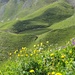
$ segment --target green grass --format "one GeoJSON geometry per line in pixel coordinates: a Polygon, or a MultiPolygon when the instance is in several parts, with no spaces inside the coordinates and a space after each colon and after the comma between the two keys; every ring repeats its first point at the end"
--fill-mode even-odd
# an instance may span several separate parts
{"type": "Polygon", "coordinates": [[[28,30],[40,28],[44,28],[52,25],[53,24],[63,20],[73,15],[74,11],[71,6],[67,3],[66,2],[62,2],[62,3],[58,1],[59,2],[54,2],[54,3],[49,5],[42,8],[30,15],[24,18],[20,21],[18,21],[18,22],[14,24],[12,30],[13,28],[13,31],[18,33],[23,31],[28,30]],[[27,20],[24,20],[25,19],[27,20]]]}
{"type": "Polygon", "coordinates": [[[57,44],[62,45],[66,43],[69,39],[75,37],[75,31],[74,33],[75,26],[73,26],[68,28],[62,29],[58,29],[49,31],[41,35],[39,35],[38,40],[37,38],[36,43],[40,41],[42,42],[45,41],[49,40],[50,42],[50,44],[57,44]]]}
{"type": "MultiPolygon", "coordinates": [[[[0,19],[1,20],[7,21],[8,19],[13,20],[11,19],[22,18],[26,16],[26,15],[30,14],[44,6],[48,4],[56,1],[56,0],[51,1],[53,0],[43,0],[45,1],[41,0],[37,0],[39,1],[35,4],[35,0],[32,0],[29,4],[29,2],[26,1],[28,0],[21,0],[20,3],[17,3],[17,0],[15,1],[10,0],[8,3],[7,2],[4,8],[3,7],[4,12],[3,13],[1,9],[0,13],[1,11],[2,13],[0,16],[1,16],[0,19]],[[26,2],[26,3],[25,4],[25,2],[26,2]],[[25,5],[26,5],[26,6],[25,7],[25,5]]],[[[0,3],[0,7],[4,6],[3,5],[3,3],[0,3]]]]}
{"type": "Polygon", "coordinates": [[[75,26],[75,13],[74,15],[67,19],[62,21],[63,22],[56,23],[58,24],[54,24],[49,28],[54,29],[62,29],[67,28],[73,26],[75,26]]]}
{"type": "MultiPolygon", "coordinates": [[[[69,41],[64,47],[60,46],[62,47],[55,47],[54,49],[54,46],[49,45],[49,41],[45,41],[47,42],[42,42],[33,46],[35,47],[33,49],[29,49],[25,47],[22,47],[22,49],[18,50],[13,51],[15,52],[9,53],[8,52],[9,58],[7,62],[2,64],[0,68],[0,75],[9,75],[7,74],[12,75],[51,75],[49,74],[54,75],[75,75],[75,46],[72,44],[70,43],[73,41],[69,41]]],[[[75,42],[75,38],[74,41],[72,42],[75,42]]]]}
{"type": "MultiPolygon", "coordinates": [[[[37,36],[35,35],[30,35],[20,34],[16,34],[4,32],[0,32],[0,49],[1,47],[0,52],[0,56],[3,51],[5,57],[9,51],[12,51],[16,49],[19,49],[23,46],[30,46],[30,44],[31,44],[36,40],[37,36]]],[[[4,57],[0,57],[0,58],[2,61],[4,57]]],[[[6,56],[5,59],[7,58],[6,56]]]]}
{"type": "MultiPolygon", "coordinates": [[[[1,43],[0,48],[1,48],[0,53],[0,55],[3,51],[3,57],[1,54],[0,58],[1,57],[0,59],[3,60],[7,58],[8,57],[7,55],[9,51],[14,51],[15,49],[19,49],[24,46],[32,48],[33,44],[36,44],[40,42],[41,41],[45,41],[49,40],[50,42],[50,44],[57,44],[62,45],[71,38],[74,37],[75,32],[74,31],[74,27],[70,27],[70,26],[74,26],[74,18],[73,13],[74,15],[74,10],[71,5],[67,3],[63,0],[64,1],[60,0],[62,1],[53,2],[52,4],[48,4],[47,6],[47,2],[45,2],[43,1],[46,6],[39,6],[43,8],[41,8],[33,13],[31,13],[31,14],[19,19],[20,20],[17,20],[13,19],[12,21],[8,21],[6,22],[0,23],[0,45],[1,43]],[[64,43],[63,41],[64,39],[64,43]],[[69,21],[71,22],[68,22],[69,21]],[[68,28],[69,27],[71,28],[68,28]]],[[[15,12],[11,15],[13,15],[17,12],[15,12]]],[[[9,13],[7,12],[9,11],[5,12],[6,13],[9,13]]],[[[18,8],[18,10],[17,13],[19,10],[18,8]]],[[[6,15],[9,16],[8,14],[6,15]]],[[[13,10],[12,8],[11,10],[13,10]]],[[[22,10],[21,12],[23,12],[22,10]]],[[[19,6],[18,7],[19,9],[19,6]]],[[[22,15],[23,17],[23,14],[22,15]]]]}

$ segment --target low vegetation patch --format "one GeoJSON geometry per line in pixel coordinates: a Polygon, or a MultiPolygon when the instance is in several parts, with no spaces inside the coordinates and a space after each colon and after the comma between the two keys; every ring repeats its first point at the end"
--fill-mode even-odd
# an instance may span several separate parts
{"type": "Polygon", "coordinates": [[[72,40],[65,45],[66,46],[61,47],[57,47],[57,44],[56,47],[55,47],[51,45],[49,45],[49,41],[47,41],[44,43],[41,42],[40,44],[34,45],[33,49],[29,49],[25,47],[21,47],[23,48],[19,50],[15,50],[12,54],[10,51],[9,56],[9,60],[4,64],[3,65],[0,69],[0,75],[75,75],[75,39],[72,39],[72,40]]]}

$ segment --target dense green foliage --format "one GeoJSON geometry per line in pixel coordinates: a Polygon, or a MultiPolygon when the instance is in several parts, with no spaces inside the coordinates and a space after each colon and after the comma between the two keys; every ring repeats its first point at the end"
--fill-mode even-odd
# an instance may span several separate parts
{"type": "Polygon", "coordinates": [[[33,49],[29,49],[25,47],[21,47],[23,48],[19,50],[16,50],[12,53],[10,53],[12,52],[8,53],[9,57],[8,61],[5,63],[4,62],[1,68],[0,66],[0,75],[75,75],[75,45],[74,47],[75,43],[75,40],[73,40],[75,39],[71,40],[71,42],[68,42],[65,46],[57,47],[57,44],[55,47],[51,45],[49,45],[49,41],[46,41],[46,43],[42,43],[42,41],[40,44],[34,45],[34,48],[33,49]],[[71,43],[72,41],[72,45],[71,43]]]}

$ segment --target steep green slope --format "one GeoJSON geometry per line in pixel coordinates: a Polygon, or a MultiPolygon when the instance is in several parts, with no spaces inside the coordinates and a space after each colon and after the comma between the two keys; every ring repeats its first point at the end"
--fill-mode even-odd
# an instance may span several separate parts
{"type": "MultiPolygon", "coordinates": [[[[50,40],[50,43],[55,44],[63,45],[65,43],[70,39],[74,37],[75,37],[75,14],[72,15],[72,16],[64,20],[57,23],[53,24],[49,27],[47,27],[53,31],[51,31],[47,32],[39,36],[39,39],[36,40],[36,43],[40,41],[45,41],[50,40]]],[[[66,1],[70,1],[69,4],[71,1],[71,5],[74,7],[73,1],[69,0],[66,1]]]]}
{"type": "Polygon", "coordinates": [[[23,34],[19,35],[18,33],[18,35],[10,33],[4,32],[0,32],[0,60],[2,60],[2,61],[7,58],[7,56],[10,51],[15,51],[13,50],[20,49],[22,47],[26,47],[24,46],[29,47],[29,45],[33,43],[34,41],[35,39],[36,41],[37,36],[35,35],[25,35],[23,34]]]}
{"type": "Polygon", "coordinates": [[[39,43],[40,42],[44,42],[48,40],[50,41],[50,44],[55,44],[53,45],[57,44],[61,46],[65,44],[66,44],[67,41],[72,38],[75,37],[75,26],[73,26],[66,28],[62,29],[58,29],[50,31],[47,32],[39,36],[38,38],[35,42],[36,45],[37,41],[39,43]]]}
{"type": "MultiPolygon", "coordinates": [[[[18,20],[19,19],[15,20],[9,21],[1,23],[0,24],[0,49],[1,47],[0,54],[0,58],[1,56],[0,60],[1,59],[5,58],[6,57],[4,54],[4,57],[1,55],[3,53],[7,55],[9,51],[12,51],[16,49],[19,49],[24,46],[31,47],[32,47],[32,45],[41,41],[45,41],[49,40],[51,45],[52,43],[54,44],[59,43],[64,44],[66,40],[67,40],[72,37],[74,37],[74,27],[70,28],[62,29],[61,31],[60,27],[58,30],[59,25],[58,27],[58,23],[60,25],[59,23],[63,23],[62,22],[66,24],[66,20],[70,18],[74,13],[74,10],[71,5],[64,1],[65,0],[61,1],[63,0],[59,1],[61,0],[58,1],[53,3],[45,6],[42,8],[41,8],[33,13],[29,15],[25,16],[22,18],[18,20]],[[53,28],[56,28],[57,26],[57,30],[53,28]],[[72,33],[68,34],[67,33],[71,32],[72,33]],[[65,36],[67,35],[67,37],[65,36]],[[64,43],[63,41],[64,39],[64,43]],[[52,27],[53,26],[55,27],[52,27]]],[[[15,12],[14,10],[14,14],[13,12],[12,16],[17,12],[20,10],[18,9],[17,9],[18,11],[15,12]]],[[[6,16],[10,17],[7,13],[9,12],[4,12],[6,13],[6,16]]],[[[11,12],[13,9],[12,7],[11,12]]],[[[45,1],[44,5],[46,3],[45,1]]],[[[12,5],[14,6],[13,3],[12,5]]],[[[65,25],[64,28],[66,27],[65,25]]],[[[9,11],[9,9],[7,10],[9,11]]]]}
{"type": "Polygon", "coordinates": [[[67,28],[73,26],[75,26],[75,13],[73,16],[65,20],[63,20],[63,21],[56,24],[54,24],[49,28],[54,29],[62,29],[67,28]]]}
{"type": "MultiPolygon", "coordinates": [[[[4,35],[6,37],[9,37],[11,40],[14,41],[13,45],[15,43],[14,39],[12,40],[12,38],[10,38],[10,35],[12,35],[14,37],[18,35],[21,35],[21,34],[27,35],[28,34],[29,36],[34,36],[34,35],[36,36],[37,34],[38,36],[48,31],[50,31],[51,32],[51,30],[53,30],[52,28],[46,28],[52,25],[53,26],[52,24],[59,22],[59,21],[61,21],[69,17],[72,15],[73,15],[73,8],[69,4],[63,1],[63,2],[62,1],[55,2],[53,4],[50,4],[50,5],[46,6],[33,13],[33,14],[30,15],[29,16],[25,17],[25,19],[27,19],[27,20],[24,20],[24,18],[18,21],[18,20],[16,21],[13,20],[13,21],[10,22],[4,23],[0,26],[0,30],[1,30],[2,35],[1,36],[3,36],[4,35]],[[21,34],[15,34],[15,36],[12,35],[12,33],[11,32],[21,33],[21,34]],[[10,33],[10,35],[7,36],[4,35],[5,34],[7,33],[8,34],[10,33]],[[2,32],[5,31],[7,32],[3,34],[2,32]]],[[[6,46],[9,46],[6,44],[6,46]]],[[[28,36],[27,38],[29,38],[28,36]]],[[[9,40],[7,42],[9,42],[9,40]]],[[[34,42],[36,41],[34,40],[34,42]]],[[[39,39],[39,38],[36,38],[39,39]]],[[[27,40],[27,39],[24,39],[27,40]]],[[[26,45],[24,44],[24,45],[26,45]]],[[[22,39],[22,38],[21,38],[22,39]]]]}
{"type": "Polygon", "coordinates": [[[51,26],[53,24],[63,20],[73,15],[74,12],[73,11],[72,7],[68,4],[66,2],[62,2],[62,3],[58,1],[59,2],[54,2],[54,3],[49,5],[42,8],[30,15],[24,18],[20,21],[18,21],[18,22],[14,24],[12,28],[13,32],[19,33],[24,31],[27,30],[41,28],[43,28],[51,26]],[[26,19],[28,20],[23,20],[26,19]]]}
{"type": "MultiPolygon", "coordinates": [[[[4,2],[0,2],[0,14],[1,12],[0,17],[0,21],[8,21],[9,20],[22,18],[29,14],[30,14],[42,7],[49,4],[54,2],[58,0],[9,0],[6,4],[5,1],[7,0],[4,0],[4,2]]],[[[3,0],[1,0],[1,1],[2,1],[3,0]]]]}

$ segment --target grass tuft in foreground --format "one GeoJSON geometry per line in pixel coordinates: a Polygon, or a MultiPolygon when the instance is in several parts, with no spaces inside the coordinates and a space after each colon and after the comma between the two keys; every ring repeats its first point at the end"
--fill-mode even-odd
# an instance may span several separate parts
{"type": "Polygon", "coordinates": [[[53,46],[51,45],[49,45],[49,41],[47,41],[44,43],[40,42],[42,43],[33,46],[33,50],[31,49],[25,48],[27,47],[21,47],[23,48],[19,50],[15,50],[12,54],[10,51],[9,56],[9,60],[4,64],[3,65],[0,71],[0,75],[75,75],[75,39],[72,39],[71,41],[66,44],[67,45],[63,47],[59,47],[53,48],[53,46]],[[72,45],[71,43],[72,41],[72,45]]]}

